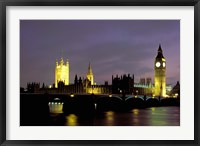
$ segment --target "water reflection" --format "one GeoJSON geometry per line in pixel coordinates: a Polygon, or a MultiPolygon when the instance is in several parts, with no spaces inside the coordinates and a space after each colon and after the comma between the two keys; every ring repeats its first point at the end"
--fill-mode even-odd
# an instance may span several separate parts
{"type": "Polygon", "coordinates": [[[179,126],[180,124],[180,109],[177,107],[159,107],[155,108],[155,111],[150,114],[149,125],[158,126],[179,126]]]}
{"type": "MultiPolygon", "coordinates": [[[[63,119],[63,125],[70,126],[179,126],[180,124],[180,107],[151,107],[153,108],[139,109],[134,109],[129,112],[117,113],[119,112],[108,111],[100,114],[96,114],[92,117],[88,118],[86,116],[82,115],[69,114],[69,115],[62,114],[63,118],[58,119],[57,116],[51,117],[56,121],[60,121],[60,119],[63,119]]],[[[57,112],[57,109],[53,106],[52,106],[54,110],[57,112]]]]}
{"type": "Polygon", "coordinates": [[[149,115],[150,115],[148,120],[149,124],[149,125],[156,126],[167,126],[168,123],[169,125],[168,121],[168,117],[172,115],[169,115],[166,113],[167,111],[166,109],[158,107],[157,108],[154,107],[149,109],[151,109],[150,113],[149,111],[149,115]],[[168,116],[166,116],[167,114],[168,116]]]}
{"type": "Polygon", "coordinates": [[[150,108],[152,111],[153,114],[156,108],[154,107],[150,108]]]}
{"type": "Polygon", "coordinates": [[[106,117],[106,125],[111,126],[115,125],[114,124],[113,121],[114,123],[114,112],[113,111],[109,111],[105,113],[106,117]]]}
{"type": "Polygon", "coordinates": [[[69,126],[78,126],[78,120],[77,122],[78,118],[75,114],[71,114],[67,116],[66,117],[66,124],[64,125],[69,126]]]}
{"type": "Polygon", "coordinates": [[[139,109],[133,109],[132,111],[136,117],[139,113],[139,109]]]}
{"type": "Polygon", "coordinates": [[[139,125],[139,118],[138,117],[139,113],[139,109],[134,109],[132,110],[133,114],[132,121],[133,119],[133,125],[139,125]]]}

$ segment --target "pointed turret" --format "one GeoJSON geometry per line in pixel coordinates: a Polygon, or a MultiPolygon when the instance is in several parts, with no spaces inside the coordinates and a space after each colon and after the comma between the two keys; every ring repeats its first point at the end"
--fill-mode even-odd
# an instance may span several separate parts
{"type": "Polygon", "coordinates": [[[67,58],[66,63],[67,66],[69,64],[69,60],[67,58]]]}
{"type": "Polygon", "coordinates": [[[77,74],[75,75],[74,84],[77,85],[78,83],[78,79],[77,74]]]}
{"type": "Polygon", "coordinates": [[[89,75],[93,75],[93,74],[90,62],[89,61],[88,71],[88,75],[91,74],[89,75]]]}
{"type": "Polygon", "coordinates": [[[162,53],[161,44],[159,44],[158,52],[162,53]]]}
{"type": "Polygon", "coordinates": [[[91,85],[94,85],[94,78],[91,65],[89,61],[89,63],[87,75],[87,79],[90,81],[91,85]]]}
{"type": "Polygon", "coordinates": [[[61,57],[60,64],[61,65],[65,64],[64,63],[63,57],[62,59],[61,57]]]}
{"type": "Polygon", "coordinates": [[[163,53],[161,46],[161,44],[159,44],[158,53],[156,58],[164,58],[163,53]]]}
{"type": "Polygon", "coordinates": [[[79,79],[79,84],[82,84],[82,80],[80,76],[79,79]]]}

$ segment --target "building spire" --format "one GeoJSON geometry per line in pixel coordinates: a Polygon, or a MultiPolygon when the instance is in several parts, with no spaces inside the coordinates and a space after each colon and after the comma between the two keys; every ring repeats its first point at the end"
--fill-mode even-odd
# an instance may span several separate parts
{"type": "Polygon", "coordinates": [[[158,53],[156,58],[164,58],[161,46],[161,44],[159,44],[158,53]]]}
{"type": "Polygon", "coordinates": [[[63,58],[61,58],[60,63],[62,66],[64,63],[64,62],[63,58]]]}
{"type": "Polygon", "coordinates": [[[89,80],[91,85],[94,85],[94,78],[92,70],[90,63],[89,61],[88,71],[87,76],[88,81],[89,80]]]}
{"type": "Polygon", "coordinates": [[[162,51],[161,44],[159,44],[158,52],[162,53],[162,51]]]}
{"type": "Polygon", "coordinates": [[[78,79],[77,74],[75,75],[74,84],[77,85],[78,83],[78,79]]]}
{"type": "Polygon", "coordinates": [[[88,74],[93,74],[92,69],[90,62],[89,63],[88,70],[88,74]]]}

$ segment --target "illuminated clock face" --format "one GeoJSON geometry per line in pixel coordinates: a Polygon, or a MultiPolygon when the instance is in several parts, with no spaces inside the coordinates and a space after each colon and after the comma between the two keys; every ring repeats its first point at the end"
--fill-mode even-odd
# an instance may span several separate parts
{"type": "Polygon", "coordinates": [[[160,65],[160,62],[156,62],[156,67],[160,67],[161,63],[160,65]]]}
{"type": "Polygon", "coordinates": [[[166,65],[164,61],[163,63],[163,67],[167,66],[166,65]]]}

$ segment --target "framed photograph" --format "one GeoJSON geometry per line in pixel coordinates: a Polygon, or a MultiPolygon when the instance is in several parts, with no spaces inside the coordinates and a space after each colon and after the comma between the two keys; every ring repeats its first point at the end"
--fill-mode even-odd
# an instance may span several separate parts
{"type": "Polygon", "coordinates": [[[181,1],[177,0],[150,1],[146,0],[142,1],[137,0],[91,1],[68,0],[58,1],[54,0],[14,1],[7,0],[0,2],[1,16],[1,57],[0,100],[1,106],[0,141],[1,145],[19,145],[23,144],[32,145],[98,145],[114,144],[119,145],[152,145],[156,144],[163,145],[199,145],[198,137],[199,127],[198,121],[199,117],[198,67],[199,43],[199,10],[200,2],[188,0],[181,1]]]}

